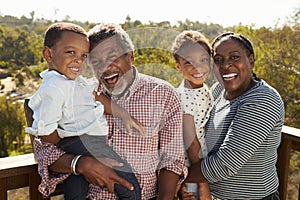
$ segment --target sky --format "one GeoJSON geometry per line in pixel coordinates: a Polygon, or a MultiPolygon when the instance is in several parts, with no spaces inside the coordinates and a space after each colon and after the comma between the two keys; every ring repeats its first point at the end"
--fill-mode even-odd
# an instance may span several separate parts
{"type": "Polygon", "coordinates": [[[296,9],[300,9],[300,0],[249,0],[245,1],[241,0],[213,0],[209,1],[197,0],[140,0],[73,0],[6,0],[0,0],[0,16],[9,15],[19,17],[24,16],[30,18],[30,12],[35,11],[35,18],[42,18],[59,21],[64,19],[69,16],[70,20],[87,21],[97,23],[103,22],[124,23],[127,16],[133,21],[138,20],[143,23],[169,21],[173,26],[178,21],[184,21],[188,19],[192,21],[198,21],[202,23],[216,23],[225,26],[231,26],[240,24],[245,25],[250,25],[258,28],[263,26],[268,27],[274,27],[276,23],[282,24],[286,22],[286,18],[292,15],[296,9]]]}

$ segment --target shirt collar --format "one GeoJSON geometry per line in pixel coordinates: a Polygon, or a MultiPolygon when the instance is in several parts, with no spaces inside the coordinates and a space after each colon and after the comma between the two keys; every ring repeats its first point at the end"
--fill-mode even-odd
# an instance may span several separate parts
{"type": "MultiPolygon", "coordinates": [[[[81,84],[87,85],[91,85],[98,86],[98,81],[95,77],[91,78],[87,78],[82,76],[81,74],[80,76],[79,76],[75,79],[74,80],[75,82],[79,82],[81,84]]],[[[40,75],[43,79],[46,78],[57,76],[59,76],[67,80],[71,80],[69,78],[62,74],[61,74],[55,70],[49,70],[47,69],[40,73],[40,75]]]]}
{"type": "Polygon", "coordinates": [[[184,84],[184,79],[179,86],[177,87],[179,88],[177,88],[179,92],[188,92],[186,91],[191,92],[201,92],[207,90],[209,90],[207,85],[206,85],[204,82],[202,87],[193,89],[185,87],[184,84]]]}
{"type": "Polygon", "coordinates": [[[40,73],[41,78],[47,78],[55,76],[60,76],[64,78],[65,79],[70,79],[68,78],[64,75],[61,74],[55,70],[49,70],[47,69],[43,71],[40,73]]]}

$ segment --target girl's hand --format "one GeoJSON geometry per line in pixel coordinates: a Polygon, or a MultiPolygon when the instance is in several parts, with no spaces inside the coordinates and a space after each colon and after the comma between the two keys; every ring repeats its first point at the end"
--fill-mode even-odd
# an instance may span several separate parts
{"type": "Polygon", "coordinates": [[[182,183],[181,187],[178,193],[179,199],[184,200],[195,200],[196,198],[195,199],[195,194],[192,192],[187,192],[187,189],[185,183],[182,183]]]}

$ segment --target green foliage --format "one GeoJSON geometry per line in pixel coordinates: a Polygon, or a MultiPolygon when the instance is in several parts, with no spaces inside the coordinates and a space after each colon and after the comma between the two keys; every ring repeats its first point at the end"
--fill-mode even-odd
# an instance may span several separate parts
{"type": "Polygon", "coordinates": [[[41,60],[42,56],[41,52],[42,44],[42,36],[37,35],[34,31],[30,31],[30,28],[26,25],[13,29],[10,27],[4,27],[2,32],[3,40],[0,46],[0,51],[2,52],[0,55],[0,59],[2,62],[0,63],[2,68],[8,68],[10,72],[14,73],[13,72],[19,69],[23,66],[37,64],[41,60]]]}
{"type": "Polygon", "coordinates": [[[286,117],[285,124],[291,126],[300,128],[300,64],[300,47],[299,43],[300,39],[300,25],[292,27],[285,26],[273,30],[262,28],[254,30],[250,27],[237,27],[237,31],[246,35],[252,40],[255,48],[256,57],[255,70],[256,74],[272,86],[278,90],[282,97],[285,105],[286,113],[286,117]]]}
{"type": "Polygon", "coordinates": [[[175,63],[170,52],[160,49],[156,49],[152,48],[150,49],[144,48],[146,49],[138,49],[135,53],[135,60],[134,65],[138,66],[138,71],[142,73],[160,78],[169,82],[174,86],[177,87],[180,83],[182,79],[181,73],[180,75],[175,68],[175,63]]]}
{"type": "MultiPolygon", "coordinates": [[[[176,87],[182,82],[182,76],[175,68],[175,63],[170,52],[171,45],[177,34],[184,30],[198,30],[204,33],[211,41],[219,34],[225,31],[234,31],[246,35],[253,43],[256,58],[254,72],[272,86],[277,89],[284,101],[286,113],[285,124],[294,127],[300,128],[300,44],[300,9],[298,9],[289,19],[284,26],[280,27],[268,28],[263,27],[256,29],[251,26],[224,27],[218,24],[209,24],[191,21],[187,19],[184,21],[178,21],[177,24],[172,26],[168,21],[143,23],[138,20],[133,20],[127,16],[122,26],[129,34],[132,39],[136,49],[134,65],[137,66],[138,71],[150,75],[161,78],[169,82],[176,87]]],[[[46,29],[49,25],[53,23],[51,20],[39,19],[34,20],[34,12],[30,13],[31,18],[21,17],[20,19],[12,16],[0,16],[0,69],[9,70],[5,73],[11,74],[17,81],[18,90],[25,86],[26,79],[40,80],[39,73],[48,67],[42,57],[43,36],[46,29]]],[[[0,157],[6,156],[19,153],[14,150],[13,140],[24,149],[24,130],[25,122],[23,113],[20,104],[12,102],[4,97],[0,97],[0,157]]],[[[297,177],[291,180],[290,185],[291,187],[298,184],[296,180],[299,176],[300,157],[299,153],[293,152],[291,162],[291,177],[297,177]]],[[[74,21],[73,22],[82,26],[87,30],[93,27],[96,23],[74,21]]],[[[215,80],[212,74],[207,81],[210,86],[215,80]]],[[[292,194],[295,189],[294,187],[288,195],[293,198],[292,194]]],[[[31,84],[27,89],[33,89],[35,84],[31,84]]],[[[67,15],[65,21],[69,20],[67,15]]]]}
{"type": "MultiPolygon", "coordinates": [[[[41,78],[40,75],[41,72],[48,68],[48,66],[46,62],[42,62],[44,63],[40,63],[37,65],[26,66],[24,67],[20,70],[19,70],[23,76],[24,76],[28,79],[31,79],[36,81],[40,79],[41,78]]],[[[19,72],[18,74],[20,74],[19,72]]]]}
{"type": "Polygon", "coordinates": [[[25,122],[24,115],[21,108],[22,108],[23,104],[11,100],[4,96],[0,97],[0,157],[7,157],[9,154],[9,152],[15,150],[15,147],[23,147],[24,143],[24,126],[25,122]]]}
{"type": "MultiPolygon", "coordinates": [[[[145,25],[138,20],[132,20],[128,15],[122,25],[132,38],[135,46],[135,60],[134,64],[139,67],[139,71],[162,78],[171,82],[174,86],[178,85],[182,78],[176,71],[174,61],[169,51],[174,39],[179,32],[189,29],[202,31],[211,41],[217,35],[226,30],[239,32],[250,38],[255,48],[256,62],[254,71],[267,82],[278,90],[284,100],[286,111],[286,124],[295,127],[300,127],[300,84],[299,74],[300,72],[300,47],[299,43],[300,39],[299,10],[289,18],[287,25],[273,29],[264,27],[256,29],[250,26],[224,27],[218,24],[209,24],[191,21],[187,19],[184,21],[178,21],[176,25],[172,26],[169,22],[165,21],[156,23],[152,21],[145,25]]],[[[39,80],[39,73],[47,67],[42,57],[43,36],[46,29],[53,22],[45,19],[39,19],[33,20],[34,12],[30,13],[31,18],[22,17],[19,19],[12,16],[0,16],[0,68],[8,69],[8,73],[12,74],[18,81],[16,86],[22,86],[27,76],[39,80]],[[20,74],[20,71],[25,73],[20,74]]],[[[72,21],[89,30],[95,23],[72,21]]]]}

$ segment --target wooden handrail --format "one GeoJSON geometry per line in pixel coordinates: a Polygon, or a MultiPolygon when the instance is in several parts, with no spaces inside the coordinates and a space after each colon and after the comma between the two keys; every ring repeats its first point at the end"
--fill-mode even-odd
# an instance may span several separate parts
{"type": "MultiPolygon", "coordinates": [[[[29,154],[26,154],[18,156],[8,157],[4,158],[0,158],[0,199],[7,199],[7,190],[16,189],[23,187],[29,186],[29,196],[30,200],[35,200],[46,199],[48,198],[43,198],[38,190],[38,186],[41,180],[37,170],[38,168],[37,162],[35,158],[33,153],[29,154]]],[[[33,112],[28,105],[29,99],[25,99],[24,104],[24,111],[28,127],[31,126],[33,122],[33,112]]],[[[59,184],[56,188],[55,192],[50,195],[54,196],[58,195],[63,194],[63,185],[59,184]]],[[[33,137],[31,137],[31,142],[33,145],[33,137]]]]}
{"type": "MultiPolygon", "coordinates": [[[[37,164],[34,158],[34,154],[30,153],[32,154],[28,154],[10,157],[0,158],[0,199],[3,200],[7,199],[7,190],[17,189],[23,187],[29,186],[29,195],[31,200],[39,200],[43,199],[41,194],[38,191],[38,186],[40,182],[40,178],[37,171],[37,164]]],[[[278,150],[278,159],[277,166],[278,174],[280,182],[279,189],[280,195],[280,199],[285,200],[287,197],[287,187],[289,170],[290,154],[291,150],[295,150],[300,151],[300,129],[284,126],[282,132],[282,140],[280,146],[278,150]]],[[[63,194],[63,191],[61,187],[58,187],[55,192],[52,196],[63,194]]],[[[300,199],[300,195],[298,192],[298,199],[300,199]]]]}
{"type": "MultiPolygon", "coordinates": [[[[0,200],[4,200],[8,199],[7,194],[8,190],[16,189],[29,186],[29,199],[34,200],[51,199],[49,198],[44,198],[38,190],[38,186],[40,183],[41,179],[38,173],[38,167],[33,153],[28,154],[20,155],[10,157],[0,158],[0,200]]],[[[63,194],[63,190],[62,185],[58,185],[55,191],[51,196],[55,196],[63,194]]]]}
{"type": "Polygon", "coordinates": [[[29,193],[30,199],[35,200],[42,199],[42,197],[39,193],[37,188],[40,181],[40,177],[37,173],[37,166],[33,154],[26,154],[24,155],[17,156],[2,158],[0,158],[0,199],[3,200],[7,199],[7,190],[15,189],[23,187],[29,186],[29,193]]]}
{"type": "MultiPolygon", "coordinates": [[[[291,150],[295,150],[300,151],[300,129],[295,128],[287,126],[284,126],[282,130],[282,135],[280,147],[279,146],[278,153],[277,170],[280,182],[279,183],[279,187],[280,199],[286,200],[287,196],[287,189],[288,181],[289,167],[291,155],[290,156],[291,150]]],[[[298,193],[298,200],[300,200],[300,193],[298,193]]]]}

